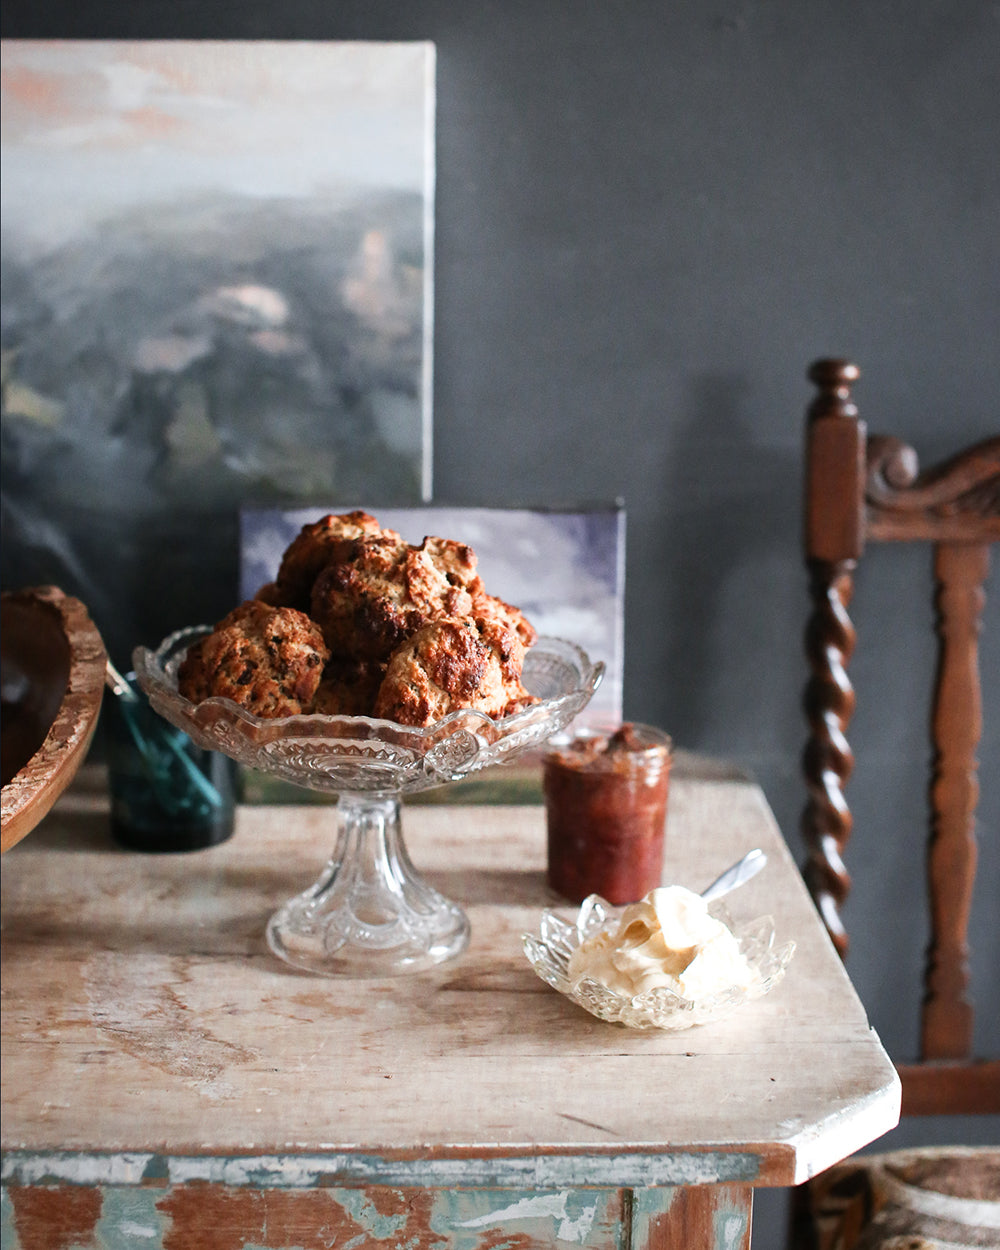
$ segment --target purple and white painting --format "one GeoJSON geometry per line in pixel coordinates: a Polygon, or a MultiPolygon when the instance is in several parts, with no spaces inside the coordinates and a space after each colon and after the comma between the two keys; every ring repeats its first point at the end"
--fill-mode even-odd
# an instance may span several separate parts
{"type": "Polygon", "coordinates": [[[119,665],[138,643],[153,643],[174,627],[224,614],[236,593],[239,509],[246,505],[294,507],[316,498],[365,495],[406,507],[430,498],[435,55],[431,43],[7,41],[2,45],[3,586],[55,583],[84,600],[119,665]]]}
{"type": "MultiPolygon", "coordinates": [[[[578,725],[619,724],[622,715],[625,552],[625,512],[619,505],[576,511],[443,507],[400,509],[362,506],[413,544],[430,534],[466,543],[477,553],[479,572],[488,591],[523,610],[540,634],[565,638],[582,647],[592,660],[604,660],[607,673],[594,696],[577,720],[578,725]]],[[[302,527],[328,512],[350,511],[350,507],[331,506],[324,509],[245,511],[242,516],[240,598],[246,599],[275,577],[282,553],[302,527]]]]}

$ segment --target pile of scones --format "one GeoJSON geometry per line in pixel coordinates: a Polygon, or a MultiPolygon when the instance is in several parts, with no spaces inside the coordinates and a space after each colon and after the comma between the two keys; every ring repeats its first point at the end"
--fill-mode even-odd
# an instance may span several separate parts
{"type": "Polygon", "coordinates": [[[307,714],[372,716],[415,727],[427,726],[458,709],[473,708],[495,718],[511,715],[537,702],[521,682],[524,655],[537,633],[520,610],[487,593],[476,568],[478,559],[469,545],[431,536],[414,546],[360,510],[307,523],[283,553],[277,576],[190,647],[178,671],[178,691],[194,704],[215,696],[226,697],[256,716],[270,718],[307,714]]]}

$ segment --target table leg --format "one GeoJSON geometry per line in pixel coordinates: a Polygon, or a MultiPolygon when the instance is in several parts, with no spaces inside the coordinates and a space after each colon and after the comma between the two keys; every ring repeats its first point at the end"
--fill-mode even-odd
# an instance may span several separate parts
{"type": "Polygon", "coordinates": [[[631,1191],[631,1237],[627,1244],[628,1250],[750,1250],[752,1206],[752,1187],[726,1183],[725,1185],[653,1188],[631,1191]]]}

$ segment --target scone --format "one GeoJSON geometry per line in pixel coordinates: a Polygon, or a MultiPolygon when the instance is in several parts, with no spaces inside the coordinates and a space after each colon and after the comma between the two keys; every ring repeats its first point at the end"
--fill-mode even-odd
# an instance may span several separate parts
{"type": "Polygon", "coordinates": [[[521,610],[521,609],[482,591],[474,595],[470,615],[476,620],[490,620],[514,628],[525,648],[532,646],[537,639],[537,631],[521,610]]]}
{"type": "Polygon", "coordinates": [[[214,696],[226,697],[257,716],[268,718],[297,715],[311,705],[330,654],[319,628],[305,613],[286,607],[276,607],[252,599],[238,607],[215,626],[214,631],[191,646],[178,671],[178,689],[184,697],[195,703],[214,696]]]}
{"type": "Polygon", "coordinates": [[[386,663],[395,649],[431,621],[451,617],[466,617],[471,613],[474,597],[483,593],[482,584],[476,572],[476,555],[468,545],[428,536],[418,546],[384,537],[358,541],[346,559],[327,565],[314,583],[310,614],[320,626],[332,654],[386,663]]]}
{"type": "Polygon", "coordinates": [[[385,674],[386,666],[372,661],[333,658],[328,662],[311,705],[307,710],[313,713],[335,716],[371,716],[378,691],[385,674]]]}
{"type": "Polygon", "coordinates": [[[472,708],[497,718],[516,712],[536,701],[520,683],[525,648],[513,628],[490,619],[444,618],[425,625],[393,653],[375,703],[375,716],[405,725],[424,727],[461,708],[472,708]]]}
{"type": "Polygon", "coordinates": [[[294,607],[308,614],[313,584],[326,565],[346,557],[358,539],[383,537],[391,541],[400,542],[397,532],[382,528],[376,518],[360,509],[344,514],[330,514],[304,526],[284,552],[275,580],[259,590],[256,597],[277,605],[294,607]]]}

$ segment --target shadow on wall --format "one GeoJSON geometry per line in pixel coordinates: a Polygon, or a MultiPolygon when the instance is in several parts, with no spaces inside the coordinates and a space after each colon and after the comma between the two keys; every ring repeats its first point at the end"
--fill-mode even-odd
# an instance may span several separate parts
{"type": "MultiPolygon", "coordinates": [[[[797,735],[801,726],[787,711],[798,706],[802,647],[787,635],[789,616],[802,589],[800,546],[801,464],[793,448],[762,445],[744,414],[748,383],[740,374],[712,373],[693,379],[690,403],[673,440],[670,469],[664,474],[662,490],[670,533],[654,536],[662,575],[667,601],[661,612],[667,624],[662,641],[667,713],[673,735],[683,744],[742,753],[746,743],[734,742],[726,735],[759,725],[746,709],[759,707],[764,720],[797,735]],[[792,683],[786,691],[775,685],[780,678],[792,683]],[[768,664],[768,652],[775,652],[778,663],[768,664]]],[[[630,562],[645,566],[641,553],[630,552],[630,562]]],[[[788,737],[787,749],[797,750],[798,738],[788,737]]],[[[640,619],[647,605],[635,608],[640,619]]]]}
{"type": "MultiPolygon", "coordinates": [[[[799,764],[808,729],[801,701],[809,672],[803,641],[810,605],[801,541],[802,495],[801,424],[790,414],[788,443],[767,446],[743,415],[751,407],[746,378],[738,374],[717,373],[693,378],[685,411],[674,416],[657,526],[637,535],[630,518],[628,615],[631,636],[638,623],[663,622],[649,649],[661,655],[662,690],[639,687],[639,697],[661,705],[641,713],[664,724],[682,747],[731,756],[758,776],[798,863],[806,856],[798,825],[807,795],[799,764]]],[[[909,1058],[916,1050],[924,935],[924,847],[928,829],[929,712],[935,645],[929,552],[909,544],[874,544],[859,564],[850,614],[859,638],[848,671],[859,702],[846,734],[857,759],[846,793],[855,824],[845,857],[853,882],[844,917],[855,939],[848,970],[877,1030],[892,1053],[909,1058]]],[[[992,771],[1000,725],[989,683],[1000,653],[1000,584],[995,566],[987,590],[979,659],[987,691],[979,755],[981,791],[977,825],[982,882],[995,881],[1000,870],[996,788],[992,771]]],[[[973,995],[979,1005],[976,1034],[982,1049],[995,1034],[1000,1003],[993,951],[1000,895],[979,887],[971,921],[973,995]]]]}

